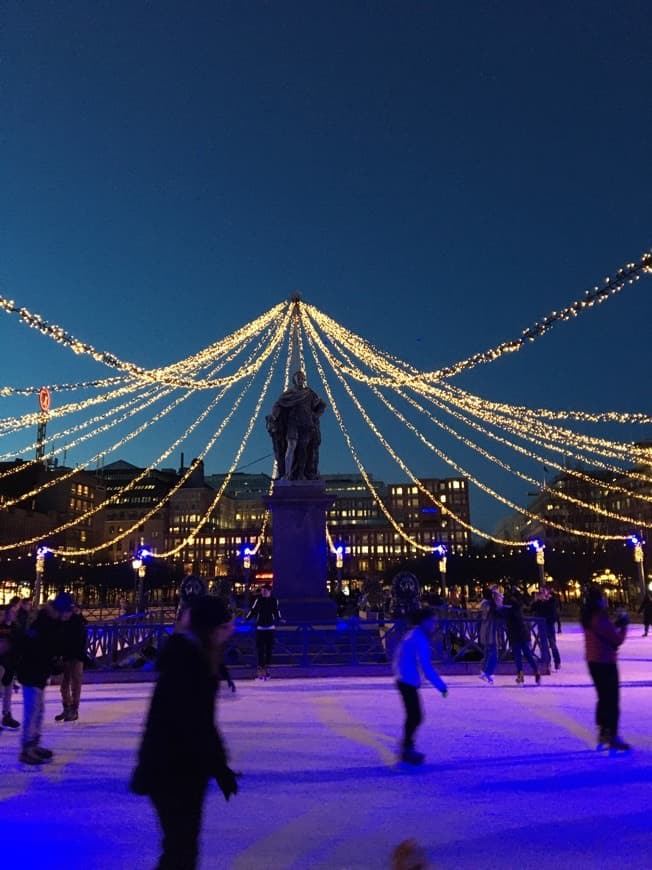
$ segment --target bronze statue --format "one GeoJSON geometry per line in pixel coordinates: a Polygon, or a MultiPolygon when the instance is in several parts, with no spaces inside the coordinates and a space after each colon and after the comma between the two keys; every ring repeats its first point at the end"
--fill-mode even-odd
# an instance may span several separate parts
{"type": "Polygon", "coordinates": [[[327,405],[312,389],[307,386],[305,373],[299,370],[294,373],[291,386],[275,401],[271,414],[266,417],[267,429],[271,436],[278,469],[278,477],[287,480],[316,480],[319,476],[318,470],[319,448],[321,441],[319,419],[326,409],[327,405]]]}

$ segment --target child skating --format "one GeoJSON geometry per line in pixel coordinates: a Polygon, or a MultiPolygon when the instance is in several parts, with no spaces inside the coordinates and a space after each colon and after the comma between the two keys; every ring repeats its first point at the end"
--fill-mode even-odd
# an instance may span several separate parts
{"type": "Polygon", "coordinates": [[[413,764],[421,764],[425,758],[424,754],[416,751],[414,745],[414,736],[417,729],[424,719],[418,690],[421,684],[421,673],[437,688],[445,699],[448,693],[447,686],[432,665],[431,658],[430,640],[435,628],[435,615],[431,608],[425,607],[413,613],[410,620],[413,626],[402,639],[396,651],[393,662],[393,671],[398,689],[404,704],[406,714],[402,744],[399,756],[401,761],[413,764]]]}

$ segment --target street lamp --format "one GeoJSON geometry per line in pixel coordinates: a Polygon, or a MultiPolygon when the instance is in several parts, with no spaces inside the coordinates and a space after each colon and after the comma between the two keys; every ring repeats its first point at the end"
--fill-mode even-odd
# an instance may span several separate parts
{"type": "Polygon", "coordinates": [[[637,570],[639,584],[642,596],[645,596],[646,592],[643,544],[645,544],[645,540],[643,538],[636,535],[630,535],[627,540],[628,540],[633,548],[633,555],[637,570]]]}
{"type": "Polygon", "coordinates": [[[446,582],[447,560],[447,547],[443,544],[439,544],[433,547],[433,553],[438,556],[438,565],[440,576],[441,592],[444,599],[444,603],[446,603],[447,587],[446,582]]]}
{"type": "Polygon", "coordinates": [[[340,544],[335,549],[336,562],[337,578],[337,590],[339,596],[342,591],[342,576],[343,562],[344,546],[340,544]]]}
{"type": "Polygon", "coordinates": [[[41,603],[42,581],[45,564],[45,556],[52,551],[47,546],[42,546],[37,549],[35,567],[35,582],[33,600],[33,604],[35,607],[39,607],[41,603]]]}
{"type": "Polygon", "coordinates": [[[544,571],[545,559],[544,552],[545,548],[545,544],[537,539],[534,539],[529,542],[529,547],[535,551],[536,563],[538,571],[539,581],[539,589],[543,589],[545,585],[545,575],[544,571]]]}
{"type": "Polygon", "coordinates": [[[140,614],[144,609],[144,580],[146,573],[146,568],[145,559],[152,554],[148,549],[141,547],[138,551],[131,564],[134,572],[134,588],[136,603],[136,609],[140,614]]]}
{"type": "Polygon", "coordinates": [[[242,551],[243,566],[245,581],[245,607],[249,607],[250,587],[251,565],[251,557],[253,552],[250,547],[246,546],[242,551]]]}

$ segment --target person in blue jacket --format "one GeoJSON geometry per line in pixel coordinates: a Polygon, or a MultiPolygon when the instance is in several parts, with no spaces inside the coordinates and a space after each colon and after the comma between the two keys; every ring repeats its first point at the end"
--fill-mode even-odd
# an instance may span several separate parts
{"type": "Polygon", "coordinates": [[[427,606],[411,614],[410,620],[413,626],[402,639],[394,655],[393,670],[397,686],[405,708],[405,718],[403,738],[400,753],[400,760],[413,764],[421,764],[425,758],[424,754],[416,751],[414,745],[414,735],[423,720],[423,713],[418,690],[421,684],[421,675],[428,679],[444,698],[449,694],[446,685],[432,665],[431,656],[430,640],[434,632],[436,619],[433,610],[427,606]]]}

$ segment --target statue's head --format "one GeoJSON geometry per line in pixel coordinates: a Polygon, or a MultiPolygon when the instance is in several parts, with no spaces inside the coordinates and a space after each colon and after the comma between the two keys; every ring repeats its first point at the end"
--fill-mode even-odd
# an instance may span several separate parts
{"type": "Polygon", "coordinates": [[[298,370],[293,374],[292,379],[293,384],[299,388],[303,388],[306,384],[306,375],[302,370],[298,370]]]}

